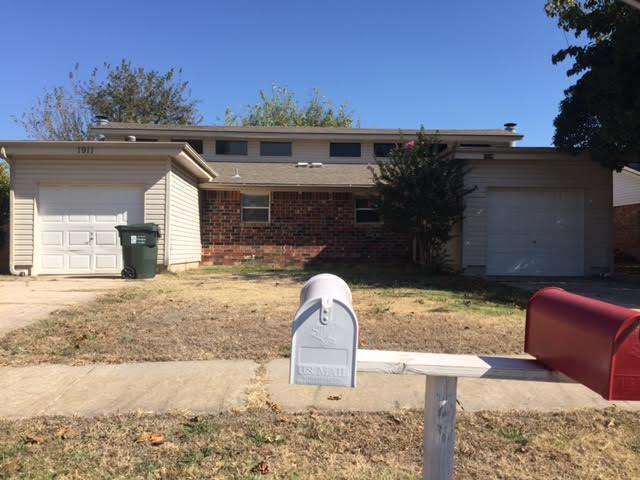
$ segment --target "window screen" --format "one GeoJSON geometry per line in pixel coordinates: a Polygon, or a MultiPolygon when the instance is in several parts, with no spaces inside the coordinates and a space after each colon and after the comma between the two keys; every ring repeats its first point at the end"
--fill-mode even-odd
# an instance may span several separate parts
{"type": "Polygon", "coordinates": [[[270,198],[269,194],[242,194],[242,200],[241,218],[243,222],[268,223],[270,218],[270,198]]]}
{"type": "Polygon", "coordinates": [[[247,155],[247,141],[218,140],[217,140],[216,143],[216,155],[247,155]]]}

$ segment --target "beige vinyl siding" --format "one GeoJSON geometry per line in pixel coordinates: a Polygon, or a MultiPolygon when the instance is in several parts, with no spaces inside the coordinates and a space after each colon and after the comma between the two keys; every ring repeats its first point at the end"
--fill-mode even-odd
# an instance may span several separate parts
{"type": "Polygon", "coordinates": [[[630,169],[626,168],[622,171],[613,173],[613,206],[619,206],[640,204],[640,174],[630,169]]]}
{"type": "Polygon", "coordinates": [[[168,265],[198,262],[201,258],[201,248],[199,202],[199,196],[197,182],[195,178],[174,163],[171,168],[169,184],[169,246],[168,265]]]}
{"type": "MultiPolygon", "coordinates": [[[[247,151],[247,155],[216,155],[215,150],[215,139],[205,139],[203,146],[203,157],[210,162],[281,162],[285,163],[300,162],[345,163],[366,163],[374,161],[373,150],[373,142],[361,142],[361,157],[329,157],[330,140],[300,140],[292,141],[292,156],[260,156],[260,140],[248,140],[247,151]]],[[[286,140],[272,140],[275,141],[288,141],[286,140]]],[[[222,140],[225,138],[218,138],[222,140]]]]}
{"type": "Polygon", "coordinates": [[[144,221],[156,223],[160,226],[161,236],[158,245],[158,263],[164,263],[165,189],[167,162],[164,158],[156,160],[130,160],[120,159],[107,161],[101,160],[59,158],[43,160],[33,159],[22,159],[14,164],[12,172],[14,203],[12,237],[12,265],[17,266],[32,266],[34,255],[34,238],[37,233],[37,202],[39,183],[62,184],[141,185],[145,190],[144,207],[144,221]]]}
{"type": "Polygon", "coordinates": [[[488,193],[491,188],[519,188],[582,189],[584,197],[585,274],[596,273],[609,270],[611,266],[612,232],[612,183],[610,171],[585,157],[550,157],[546,158],[479,160],[469,160],[471,170],[465,180],[467,187],[478,187],[475,191],[466,197],[466,206],[462,237],[462,265],[466,272],[476,274],[484,274],[487,260],[487,213],[488,193]]]}

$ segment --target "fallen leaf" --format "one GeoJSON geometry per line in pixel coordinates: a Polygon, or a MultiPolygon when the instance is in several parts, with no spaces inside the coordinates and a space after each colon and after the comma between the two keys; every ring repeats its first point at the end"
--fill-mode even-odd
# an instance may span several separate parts
{"type": "Polygon", "coordinates": [[[68,439],[73,438],[77,436],[77,432],[70,427],[64,427],[62,428],[56,432],[56,437],[62,439],[68,439]]]}
{"type": "Polygon", "coordinates": [[[342,396],[340,395],[331,395],[326,398],[331,401],[336,401],[341,400],[342,396]]]}
{"type": "Polygon", "coordinates": [[[27,434],[24,439],[25,443],[35,444],[39,445],[44,443],[45,441],[45,437],[40,435],[32,434],[27,434]]]}
{"type": "Polygon", "coordinates": [[[270,473],[270,466],[264,461],[260,461],[253,469],[253,471],[259,473],[263,475],[270,473]]]}
{"type": "Polygon", "coordinates": [[[145,431],[140,434],[136,440],[136,443],[149,443],[154,446],[162,445],[165,441],[165,436],[161,433],[147,432],[145,431]]]}
{"type": "Polygon", "coordinates": [[[20,467],[16,460],[10,460],[4,464],[0,470],[2,472],[5,474],[10,475],[10,476],[15,474],[19,471],[20,467]]]}

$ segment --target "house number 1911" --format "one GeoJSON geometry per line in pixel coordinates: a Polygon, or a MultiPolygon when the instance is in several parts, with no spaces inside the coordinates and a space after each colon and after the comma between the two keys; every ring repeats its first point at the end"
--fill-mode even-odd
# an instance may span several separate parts
{"type": "Polygon", "coordinates": [[[77,149],[77,153],[80,154],[94,154],[94,147],[90,146],[78,146],[77,149]]]}

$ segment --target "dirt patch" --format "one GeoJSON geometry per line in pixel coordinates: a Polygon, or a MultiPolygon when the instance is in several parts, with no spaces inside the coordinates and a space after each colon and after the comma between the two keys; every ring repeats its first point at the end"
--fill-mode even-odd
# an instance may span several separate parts
{"type": "MultiPolygon", "coordinates": [[[[158,276],[155,281],[133,284],[124,289],[110,292],[90,303],[54,312],[45,320],[9,334],[0,340],[0,364],[20,365],[45,362],[78,364],[96,362],[112,362],[223,359],[243,358],[264,361],[289,355],[290,327],[302,283],[315,272],[292,270],[265,270],[203,269],[194,273],[158,276]]],[[[340,273],[352,284],[355,308],[361,324],[361,347],[366,348],[447,352],[452,353],[518,353],[522,350],[524,318],[523,303],[526,299],[520,291],[489,282],[461,277],[428,277],[420,272],[351,270],[340,273]]]]}
{"type": "MultiPolygon", "coordinates": [[[[310,478],[337,479],[419,479],[422,459],[422,413],[411,411],[395,414],[330,414],[312,412],[296,415],[289,415],[257,408],[246,412],[197,417],[179,415],[106,417],[94,419],[66,418],[42,418],[20,421],[0,421],[0,476],[15,478],[63,478],[76,479],[123,478],[297,479],[310,478]]],[[[547,414],[513,413],[503,414],[461,414],[458,423],[456,453],[456,479],[538,479],[579,478],[616,480],[640,478],[640,417],[636,414],[612,410],[547,414]]]]}

